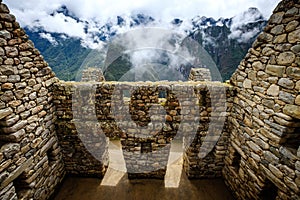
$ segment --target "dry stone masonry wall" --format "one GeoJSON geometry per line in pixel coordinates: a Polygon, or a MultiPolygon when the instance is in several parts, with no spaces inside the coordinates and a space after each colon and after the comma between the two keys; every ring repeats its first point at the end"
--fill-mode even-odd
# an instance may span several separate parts
{"type": "Polygon", "coordinates": [[[91,68],[83,69],[81,75],[82,73],[81,81],[83,82],[92,81],[101,82],[105,81],[105,78],[101,69],[99,68],[93,68],[89,67],[91,68]]]}
{"type": "Polygon", "coordinates": [[[224,178],[238,199],[300,199],[300,147],[300,69],[300,2],[295,0],[284,0],[278,6],[271,17],[263,33],[260,34],[255,42],[231,79],[237,93],[233,101],[234,102],[231,114],[229,118],[230,140],[228,151],[225,161],[226,166],[223,171],[224,178]]]}
{"type": "Polygon", "coordinates": [[[171,82],[157,82],[119,83],[115,82],[93,83],[75,83],[60,82],[55,84],[54,100],[57,110],[57,132],[62,149],[67,173],[87,175],[92,174],[103,175],[107,166],[108,154],[107,155],[108,138],[121,140],[122,147],[129,178],[164,178],[170,150],[170,144],[172,140],[183,143],[183,138],[191,143],[185,146],[184,163],[185,169],[189,177],[193,178],[206,177],[220,177],[224,161],[228,132],[222,133],[223,123],[220,127],[214,126],[215,130],[219,128],[219,134],[211,135],[210,142],[215,144],[221,136],[221,138],[216,146],[209,156],[199,160],[198,156],[199,148],[208,132],[212,109],[210,102],[211,98],[225,100],[217,106],[216,111],[222,110],[226,105],[226,91],[230,96],[230,87],[223,84],[194,82],[181,83],[171,82]],[[215,97],[210,94],[209,88],[224,88],[224,95],[218,91],[213,93],[215,97]],[[98,161],[88,153],[87,149],[91,152],[97,152],[98,161]],[[194,103],[189,96],[194,93],[194,103]],[[194,123],[196,129],[190,129],[194,123]],[[199,106],[198,113],[195,107],[199,106]]]}
{"type": "Polygon", "coordinates": [[[45,61],[16,21],[14,16],[9,13],[8,7],[0,2],[0,92],[0,199],[47,199],[51,195],[55,188],[61,181],[64,175],[64,171],[61,152],[58,143],[54,125],[55,117],[54,113],[55,109],[52,98],[53,83],[57,80],[45,61]]]}
{"type": "Polygon", "coordinates": [[[189,79],[191,81],[211,81],[211,74],[209,69],[205,68],[192,68],[190,72],[189,79]]]}

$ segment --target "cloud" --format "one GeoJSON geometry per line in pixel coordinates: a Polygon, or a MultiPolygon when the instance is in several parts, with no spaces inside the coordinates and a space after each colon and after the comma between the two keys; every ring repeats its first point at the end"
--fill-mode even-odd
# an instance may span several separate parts
{"type": "Polygon", "coordinates": [[[230,27],[231,33],[229,36],[230,39],[237,39],[239,43],[240,42],[247,42],[252,38],[256,36],[260,31],[257,27],[246,27],[245,25],[259,21],[263,19],[262,13],[258,10],[255,8],[249,8],[248,10],[244,12],[239,14],[232,18],[232,23],[230,27]]]}
{"type": "Polygon", "coordinates": [[[58,45],[58,43],[55,39],[55,38],[52,37],[51,34],[47,33],[41,33],[39,34],[40,36],[41,37],[48,40],[51,44],[56,45],[58,45]]]}
{"type": "MultiPolygon", "coordinates": [[[[151,26],[173,28],[165,25],[175,18],[179,18],[183,20],[181,29],[188,29],[191,25],[188,21],[197,15],[211,17],[217,19],[221,17],[228,18],[235,16],[242,10],[246,10],[250,7],[256,7],[263,12],[263,17],[268,18],[279,0],[220,0],[216,1],[208,0],[191,0],[187,1],[177,0],[128,0],[124,1],[118,0],[64,0],[51,0],[51,2],[44,0],[28,0],[24,1],[12,0],[4,0],[3,2],[7,4],[22,26],[32,28],[41,27],[47,32],[53,32],[65,34],[68,36],[81,38],[85,44],[101,43],[91,32],[98,30],[109,21],[114,22],[117,20],[117,16],[123,16],[125,19],[130,20],[128,16],[141,13],[151,16],[156,20],[156,24],[151,24],[151,26]],[[61,13],[54,12],[63,6],[66,6],[70,12],[80,19],[76,20],[61,13]],[[88,27],[88,33],[85,31],[88,27]]],[[[132,28],[128,25],[121,28],[117,27],[109,27],[116,30],[117,33],[124,33],[132,28]]],[[[240,18],[236,18],[236,21],[245,22],[240,18]]]]}

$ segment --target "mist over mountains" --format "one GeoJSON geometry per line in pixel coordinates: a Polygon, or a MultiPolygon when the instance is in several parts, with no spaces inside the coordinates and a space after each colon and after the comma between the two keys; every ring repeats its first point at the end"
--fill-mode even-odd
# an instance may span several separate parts
{"type": "MultiPolygon", "coordinates": [[[[63,18],[68,21],[73,21],[78,24],[85,24],[82,28],[84,34],[70,33],[47,29],[37,21],[34,25],[24,27],[29,36],[59,78],[65,80],[75,80],[76,73],[82,65],[90,64],[89,68],[96,63],[100,65],[99,61],[86,62],[86,58],[93,60],[92,51],[97,48],[105,49],[107,43],[119,35],[138,28],[145,27],[157,27],[177,32],[182,36],[194,39],[208,52],[213,60],[216,64],[224,80],[228,79],[234,71],[244,56],[256,37],[262,30],[266,24],[266,20],[257,8],[250,8],[246,11],[232,18],[223,18],[217,19],[201,16],[196,16],[190,20],[185,19],[175,18],[168,22],[163,22],[151,16],[141,13],[127,15],[125,14],[109,20],[105,24],[95,21],[84,21],[78,17],[65,6],[62,6],[50,14],[50,16],[63,18]]],[[[133,66],[132,59],[125,55],[115,61],[112,67],[104,72],[107,80],[118,80],[133,66]]],[[[165,59],[171,56],[164,56],[163,51],[155,62],[167,65],[172,62],[165,59]]],[[[199,67],[197,66],[188,66],[182,73],[183,77],[187,78],[190,67],[199,67]]],[[[95,55],[98,59],[104,59],[105,55],[105,50],[103,56],[95,55]]]]}

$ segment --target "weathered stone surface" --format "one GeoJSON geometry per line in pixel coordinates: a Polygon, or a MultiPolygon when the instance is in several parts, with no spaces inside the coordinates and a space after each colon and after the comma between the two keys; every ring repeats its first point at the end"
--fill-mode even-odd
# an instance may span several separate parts
{"type": "Polygon", "coordinates": [[[300,95],[298,95],[295,100],[295,104],[300,105],[300,95]]]}
{"type": "Polygon", "coordinates": [[[269,168],[272,173],[277,177],[280,179],[284,178],[283,177],[283,174],[278,168],[271,164],[269,164],[269,168]]]}
{"type": "Polygon", "coordinates": [[[275,40],[272,42],[276,44],[281,43],[285,43],[287,40],[287,34],[282,34],[277,36],[273,39],[275,40]]]}
{"type": "Polygon", "coordinates": [[[283,12],[277,12],[279,13],[274,13],[271,17],[269,21],[269,23],[278,24],[280,24],[282,20],[285,13],[283,12]]]}
{"type": "Polygon", "coordinates": [[[300,45],[296,45],[292,47],[291,50],[296,54],[300,52],[300,45]]]}
{"type": "Polygon", "coordinates": [[[7,82],[8,81],[9,82],[16,83],[20,81],[21,79],[19,75],[9,75],[8,78],[7,82]]]}
{"type": "Polygon", "coordinates": [[[268,47],[263,48],[262,52],[264,56],[270,56],[275,54],[275,53],[274,49],[267,46],[268,47]]]}
{"type": "Polygon", "coordinates": [[[293,104],[295,99],[295,95],[292,94],[287,92],[281,91],[280,91],[279,95],[279,99],[287,103],[292,104],[293,104]]]}
{"type": "Polygon", "coordinates": [[[298,119],[300,119],[300,106],[294,105],[288,105],[290,104],[284,106],[286,107],[283,108],[283,112],[288,115],[298,119]]]}
{"type": "Polygon", "coordinates": [[[284,25],[282,24],[280,25],[278,25],[271,29],[271,33],[275,35],[278,35],[283,33],[284,29],[284,25]]]}
{"type": "Polygon", "coordinates": [[[246,88],[252,88],[252,81],[249,79],[245,79],[245,81],[243,83],[243,87],[246,88]]]}
{"type": "Polygon", "coordinates": [[[269,108],[274,108],[275,103],[274,102],[273,100],[267,99],[263,99],[262,102],[262,104],[269,108]]]}
{"type": "Polygon", "coordinates": [[[267,65],[266,69],[266,73],[279,77],[283,77],[283,75],[285,71],[286,67],[277,65],[267,65]]]}
{"type": "Polygon", "coordinates": [[[27,122],[26,120],[21,120],[23,121],[20,121],[13,126],[11,127],[4,127],[0,128],[1,131],[5,134],[13,133],[16,132],[21,129],[25,127],[24,126],[28,123],[27,122]]]}
{"type": "Polygon", "coordinates": [[[0,135],[0,138],[2,141],[15,143],[22,141],[20,140],[23,139],[26,133],[24,129],[22,129],[18,131],[13,133],[14,134],[6,135],[0,135]]]}
{"type": "Polygon", "coordinates": [[[273,36],[270,34],[266,33],[262,33],[258,36],[257,40],[260,42],[271,42],[273,40],[273,36]]]}
{"type": "Polygon", "coordinates": [[[263,154],[264,159],[266,160],[271,164],[278,164],[279,160],[279,158],[271,152],[269,151],[264,151],[263,154]]]}
{"type": "Polygon", "coordinates": [[[6,109],[1,109],[0,112],[0,119],[2,119],[9,115],[13,113],[13,110],[10,108],[4,108],[6,109]]]}
{"type": "Polygon", "coordinates": [[[259,61],[257,61],[253,63],[252,66],[254,69],[254,70],[259,71],[260,70],[264,70],[265,68],[265,66],[259,61]]]}
{"type": "Polygon", "coordinates": [[[44,68],[38,71],[39,72],[35,75],[38,76],[43,76],[47,75],[52,72],[51,68],[47,67],[45,68],[44,68]]]}
{"type": "Polygon", "coordinates": [[[279,94],[279,86],[278,86],[274,84],[272,85],[271,85],[267,91],[267,94],[273,96],[278,96],[279,94]]]}
{"type": "Polygon", "coordinates": [[[277,63],[280,65],[289,65],[295,61],[295,57],[296,57],[294,53],[290,52],[286,52],[279,54],[279,55],[277,59],[277,63]]]}
{"type": "Polygon", "coordinates": [[[0,37],[4,38],[5,39],[10,39],[11,37],[10,31],[9,33],[7,30],[1,30],[0,33],[0,37]]]}
{"type": "Polygon", "coordinates": [[[289,22],[286,26],[286,28],[285,28],[287,32],[290,32],[295,30],[295,29],[299,24],[299,22],[294,20],[294,21],[289,22]]]}
{"type": "Polygon", "coordinates": [[[8,143],[10,144],[6,144],[1,147],[0,152],[2,152],[4,156],[8,159],[12,158],[12,156],[15,156],[13,155],[20,151],[20,144],[16,143],[8,143]]]}
{"type": "Polygon", "coordinates": [[[285,78],[281,78],[280,80],[279,78],[278,85],[279,85],[285,88],[289,89],[293,89],[294,87],[294,82],[292,80],[285,78]]]}
{"type": "Polygon", "coordinates": [[[11,65],[1,65],[1,67],[0,72],[4,75],[11,75],[15,74],[15,68],[11,65]]]}
{"type": "Polygon", "coordinates": [[[6,48],[5,46],[5,51],[7,56],[10,57],[14,57],[18,56],[19,53],[17,48],[16,47],[12,47],[8,46],[6,48]]]}
{"type": "Polygon", "coordinates": [[[1,12],[5,13],[9,13],[9,11],[8,7],[4,4],[0,4],[0,8],[1,12]]]}
{"type": "Polygon", "coordinates": [[[299,79],[300,79],[300,69],[295,67],[288,67],[286,71],[287,75],[292,78],[299,79]]]}
{"type": "Polygon", "coordinates": [[[288,34],[288,42],[291,43],[295,43],[300,41],[300,29],[298,29],[288,34]]]}

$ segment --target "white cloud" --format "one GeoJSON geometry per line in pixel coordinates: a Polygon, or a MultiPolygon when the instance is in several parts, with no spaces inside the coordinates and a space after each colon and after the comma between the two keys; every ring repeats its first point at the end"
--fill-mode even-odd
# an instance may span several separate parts
{"type": "Polygon", "coordinates": [[[84,0],[86,1],[78,0],[51,0],[51,4],[48,0],[28,0],[24,1],[12,0],[4,0],[16,15],[20,15],[19,21],[23,21],[26,25],[35,18],[39,19],[41,17],[46,15],[43,14],[50,13],[62,5],[66,5],[77,16],[82,19],[97,19],[101,22],[105,22],[110,18],[115,18],[117,15],[142,12],[149,14],[157,19],[166,20],[171,20],[176,17],[181,18],[191,18],[197,15],[217,18],[222,17],[230,17],[234,16],[238,13],[251,7],[256,7],[263,12],[265,17],[270,17],[271,12],[279,1],[280,0],[220,0],[216,1],[208,0],[191,0],[187,1],[177,0],[145,0],[141,1],[137,0],[128,0],[124,1],[120,0],[84,0]],[[30,14],[25,17],[25,13],[30,14]]]}
{"type": "MultiPolygon", "coordinates": [[[[87,39],[88,35],[84,32],[84,27],[88,26],[90,30],[96,30],[109,21],[115,21],[117,16],[127,16],[139,13],[147,14],[155,18],[158,23],[151,25],[160,26],[165,25],[175,18],[179,18],[184,20],[181,28],[190,26],[187,19],[190,19],[198,15],[201,16],[213,17],[217,19],[221,17],[228,18],[235,16],[242,11],[246,10],[250,7],[256,7],[263,12],[264,17],[268,18],[279,1],[280,0],[220,0],[216,1],[210,0],[190,0],[186,1],[178,0],[128,0],[124,1],[120,0],[59,0],[28,0],[24,1],[16,0],[2,0],[7,4],[22,26],[35,27],[42,27],[45,31],[65,34],[73,37],[77,37],[91,41],[94,39],[92,38],[87,39]],[[57,13],[51,16],[50,14],[62,6],[64,5],[82,21],[78,22],[73,19],[57,13]],[[97,24],[93,23],[97,20],[97,24]]],[[[131,28],[128,26],[118,30],[118,32],[125,32],[131,28]]],[[[244,19],[237,19],[242,21],[244,19]]]]}
{"type": "Polygon", "coordinates": [[[40,36],[41,37],[48,40],[51,44],[56,45],[58,45],[58,43],[55,39],[55,38],[52,37],[51,34],[47,33],[41,33],[39,34],[40,36]]]}
{"type": "Polygon", "coordinates": [[[240,42],[248,42],[248,41],[259,33],[259,29],[256,27],[252,29],[242,30],[246,28],[242,25],[255,22],[261,18],[261,14],[258,10],[254,9],[249,9],[249,10],[239,14],[234,17],[233,16],[231,28],[230,26],[231,33],[229,36],[230,39],[236,39],[240,42]]]}

